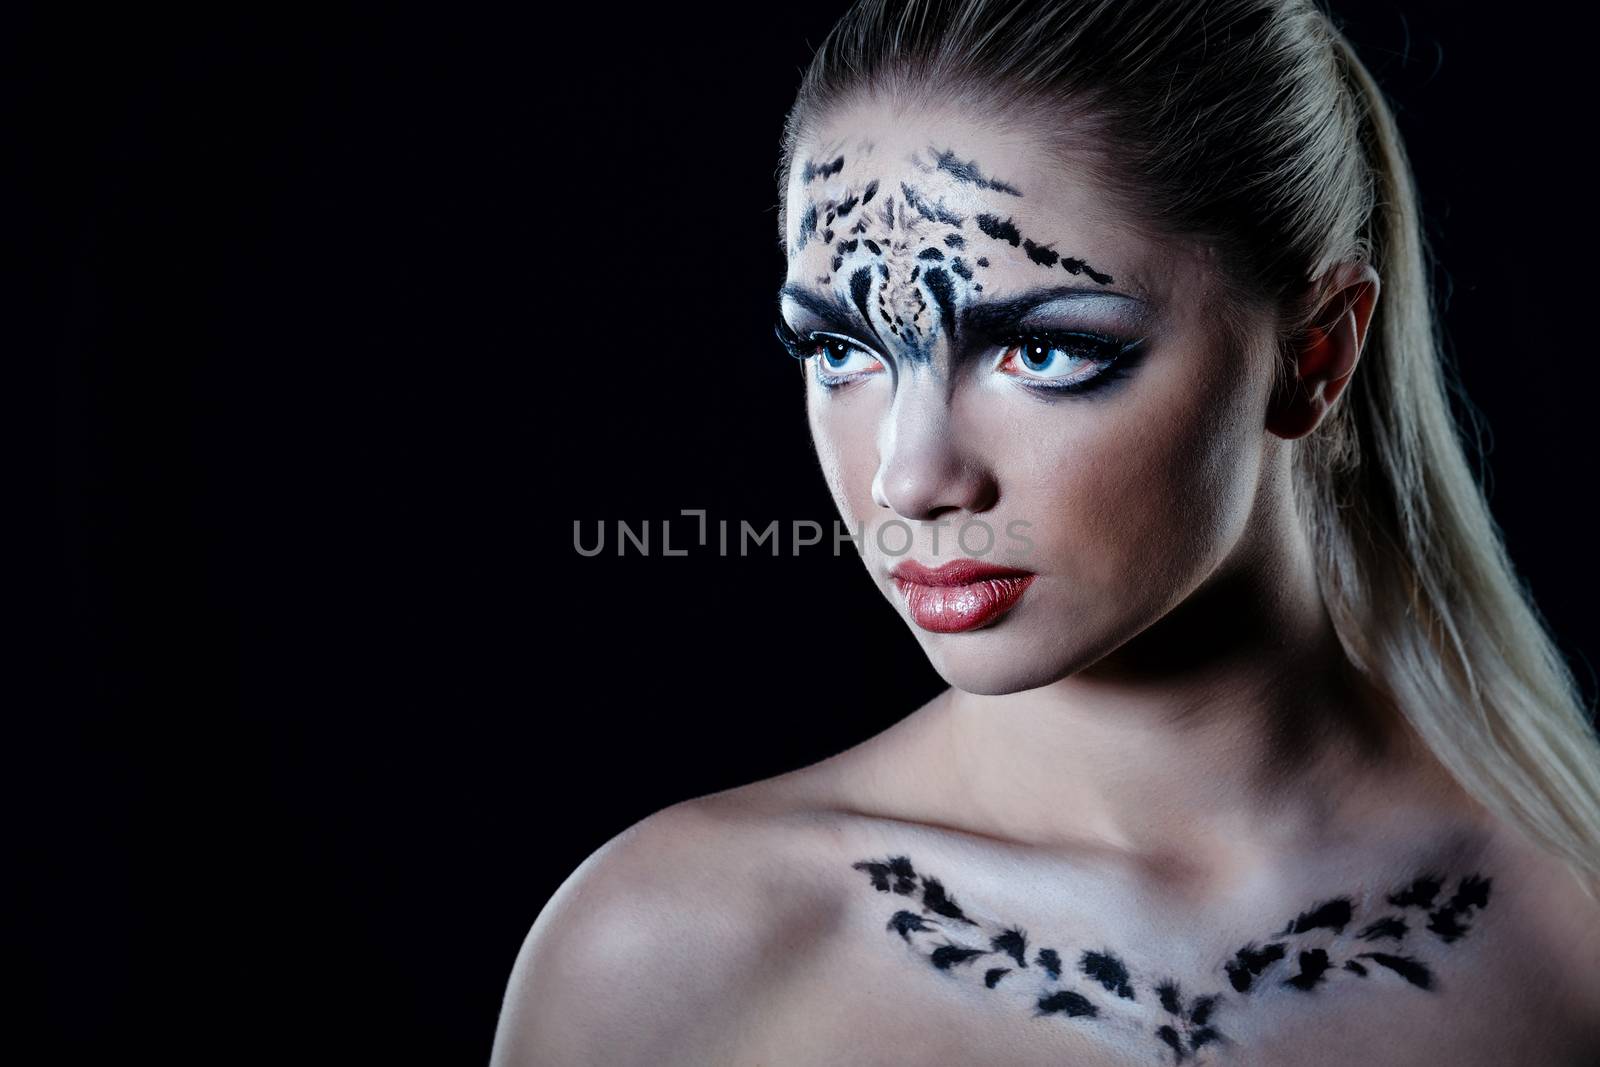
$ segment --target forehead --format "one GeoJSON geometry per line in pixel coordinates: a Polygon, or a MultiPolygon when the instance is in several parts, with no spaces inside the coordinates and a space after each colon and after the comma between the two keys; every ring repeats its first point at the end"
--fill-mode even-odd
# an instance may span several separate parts
{"type": "Polygon", "coordinates": [[[889,349],[901,350],[915,363],[932,359],[942,337],[954,344],[967,307],[1058,289],[1126,296],[1153,308],[1189,271],[1184,247],[1146,237],[1118,213],[1090,175],[1088,158],[1078,165],[1047,151],[1038,133],[983,124],[949,110],[892,110],[879,103],[843,110],[797,147],[786,193],[787,293],[803,306],[832,308],[834,322],[850,316],[889,349]]]}
{"type": "Polygon", "coordinates": [[[841,238],[860,237],[870,229],[904,221],[922,237],[941,245],[949,235],[998,255],[986,256],[993,263],[1028,262],[1072,273],[1077,260],[1093,265],[1088,253],[1097,251],[1105,263],[1115,258],[1114,245],[1128,240],[1129,227],[1121,224],[1109,200],[1090,180],[1087,157],[1079,167],[1048,154],[1038,132],[986,124],[954,109],[896,108],[884,103],[863,103],[835,114],[798,148],[786,184],[786,243],[793,281],[817,262],[832,261],[826,250],[841,238]]]}

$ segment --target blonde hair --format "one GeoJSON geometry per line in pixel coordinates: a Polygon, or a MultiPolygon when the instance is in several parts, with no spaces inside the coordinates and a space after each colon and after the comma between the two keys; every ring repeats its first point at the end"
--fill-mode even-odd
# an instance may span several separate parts
{"type": "Polygon", "coordinates": [[[799,146],[833,109],[870,95],[955,103],[1012,126],[1046,133],[1041,148],[1087,164],[1108,194],[1161,233],[1203,237],[1220,251],[1238,297],[1278,309],[1286,318],[1280,385],[1292,371],[1291,343],[1313,308],[1314,281],[1336,262],[1365,259],[1377,270],[1382,287],[1357,372],[1317,430],[1295,443],[1294,476],[1298,514],[1314,546],[1321,592],[1348,656],[1470,795],[1569,864],[1587,894],[1600,900],[1600,742],[1572,675],[1510,561],[1452,415],[1413,177],[1392,113],[1377,84],[1328,15],[1310,0],[858,0],[818,47],[786,120],[778,179],[781,194],[799,146]]]}

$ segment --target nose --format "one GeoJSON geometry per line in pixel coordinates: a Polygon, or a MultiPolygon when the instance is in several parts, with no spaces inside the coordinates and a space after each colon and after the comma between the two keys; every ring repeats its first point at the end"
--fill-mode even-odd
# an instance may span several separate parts
{"type": "Polygon", "coordinates": [[[872,483],[873,501],[910,521],[933,521],[951,512],[983,512],[994,505],[999,488],[974,436],[964,432],[947,392],[936,382],[925,381],[910,385],[903,379],[879,435],[879,464],[872,483]]]}

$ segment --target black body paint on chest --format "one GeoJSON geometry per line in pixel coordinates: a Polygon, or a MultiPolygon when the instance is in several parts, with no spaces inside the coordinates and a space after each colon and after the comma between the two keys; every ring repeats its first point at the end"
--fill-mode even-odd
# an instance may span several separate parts
{"type": "Polygon", "coordinates": [[[1240,992],[1249,992],[1254,981],[1270,964],[1285,957],[1285,949],[1282,943],[1274,943],[1257,950],[1253,943],[1238,950],[1232,960],[1225,964],[1225,971],[1234,989],[1240,992]]]}
{"type": "Polygon", "coordinates": [[[1110,952],[1089,951],[1084,954],[1082,961],[1082,969],[1085,974],[1097,981],[1107,990],[1127,999],[1135,999],[1135,994],[1129,982],[1129,975],[1125,964],[1110,952]]]}
{"type": "Polygon", "coordinates": [[[1465,935],[1470,929],[1469,920],[1474,911],[1487,906],[1490,887],[1489,880],[1472,876],[1462,881],[1452,898],[1442,907],[1430,914],[1427,928],[1448,943],[1465,935]]]}
{"type": "Polygon", "coordinates": [[[1176,982],[1169,980],[1158,985],[1157,991],[1161,1008],[1173,1019],[1155,1028],[1155,1036],[1174,1054],[1175,1062],[1182,1063],[1205,1045],[1224,1040],[1224,1036],[1210,1021],[1219,1000],[1218,994],[1209,994],[1196,997],[1186,1007],[1180,987],[1176,982]]]}
{"type": "Polygon", "coordinates": [[[1311,911],[1303,912],[1293,920],[1276,936],[1281,937],[1293,934],[1306,932],[1320,928],[1326,928],[1338,933],[1351,921],[1352,905],[1345,897],[1321,903],[1311,911]]]}
{"type": "Polygon", "coordinates": [[[1327,952],[1322,948],[1301,951],[1298,955],[1299,973],[1284,979],[1284,983],[1306,992],[1316,986],[1330,966],[1327,952]]]}
{"type": "Polygon", "coordinates": [[[1037,1014],[1044,1015],[1060,1012],[1070,1017],[1096,1017],[1099,1013],[1098,1008],[1086,997],[1076,991],[1066,990],[1059,990],[1041,997],[1037,1002],[1037,1014]]]}
{"type": "Polygon", "coordinates": [[[1362,940],[1376,940],[1386,938],[1396,940],[1402,940],[1408,931],[1408,926],[1401,916],[1386,916],[1363,928],[1358,935],[1362,940]]]}
{"type": "MultiPolygon", "coordinates": [[[[952,975],[987,957],[992,965],[982,968],[984,989],[994,990],[1030,980],[1037,991],[1030,994],[1035,1018],[1056,1017],[1087,1026],[1114,1014],[1143,1013],[1150,1036],[1178,1064],[1188,1063],[1210,1047],[1231,1044],[1216,1019],[1230,995],[1218,989],[1187,998],[1176,980],[1143,975],[1109,947],[1084,948],[1078,956],[1077,975],[1067,976],[1058,947],[1040,947],[1029,966],[1027,934],[1018,926],[975,918],[960,906],[938,878],[917,871],[908,856],[857,861],[851,867],[866,874],[874,890],[916,900],[920,893],[920,911],[896,908],[886,926],[937,971],[952,975]],[[1141,999],[1141,983],[1154,994],[1141,999]]],[[[1354,922],[1358,905],[1348,896],[1325,898],[1293,916],[1265,945],[1250,941],[1218,966],[1232,990],[1233,1010],[1244,1010],[1269,978],[1274,986],[1311,996],[1342,974],[1346,981],[1378,982],[1380,973],[1395,976],[1417,991],[1439,992],[1433,969],[1420,958],[1397,950],[1414,931],[1401,915],[1382,915],[1360,925],[1358,933],[1344,934],[1354,922]],[[1350,951],[1358,941],[1395,941],[1396,951],[1350,951]]],[[[1491,880],[1476,873],[1461,877],[1446,903],[1433,907],[1446,881],[1437,875],[1423,875],[1382,899],[1395,908],[1429,910],[1429,931],[1437,943],[1451,943],[1466,935],[1474,918],[1489,904],[1491,880]]]]}
{"type": "Polygon", "coordinates": [[[1026,936],[1018,929],[1014,927],[1003,932],[991,940],[991,947],[994,951],[1004,953],[1011,956],[1016,962],[1019,967],[1026,968],[1026,936]]]}

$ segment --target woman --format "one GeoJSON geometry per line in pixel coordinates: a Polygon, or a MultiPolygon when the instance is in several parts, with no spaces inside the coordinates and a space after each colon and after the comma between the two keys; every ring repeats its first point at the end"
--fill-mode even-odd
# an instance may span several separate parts
{"type": "Polygon", "coordinates": [[[1370,76],[1323,12],[1304,0],[861,1],[819,48],[785,126],[782,231],[789,262],[776,331],[806,376],[809,422],[828,485],[873,579],[902,613],[949,689],[886,732],[817,765],[661,810],[604,845],[573,874],[539,916],[511,977],[495,1049],[496,1064],[1600,1064],[1600,748],[1564,665],[1513,575],[1448,413],[1409,171],[1388,110],[1370,76]]]}

